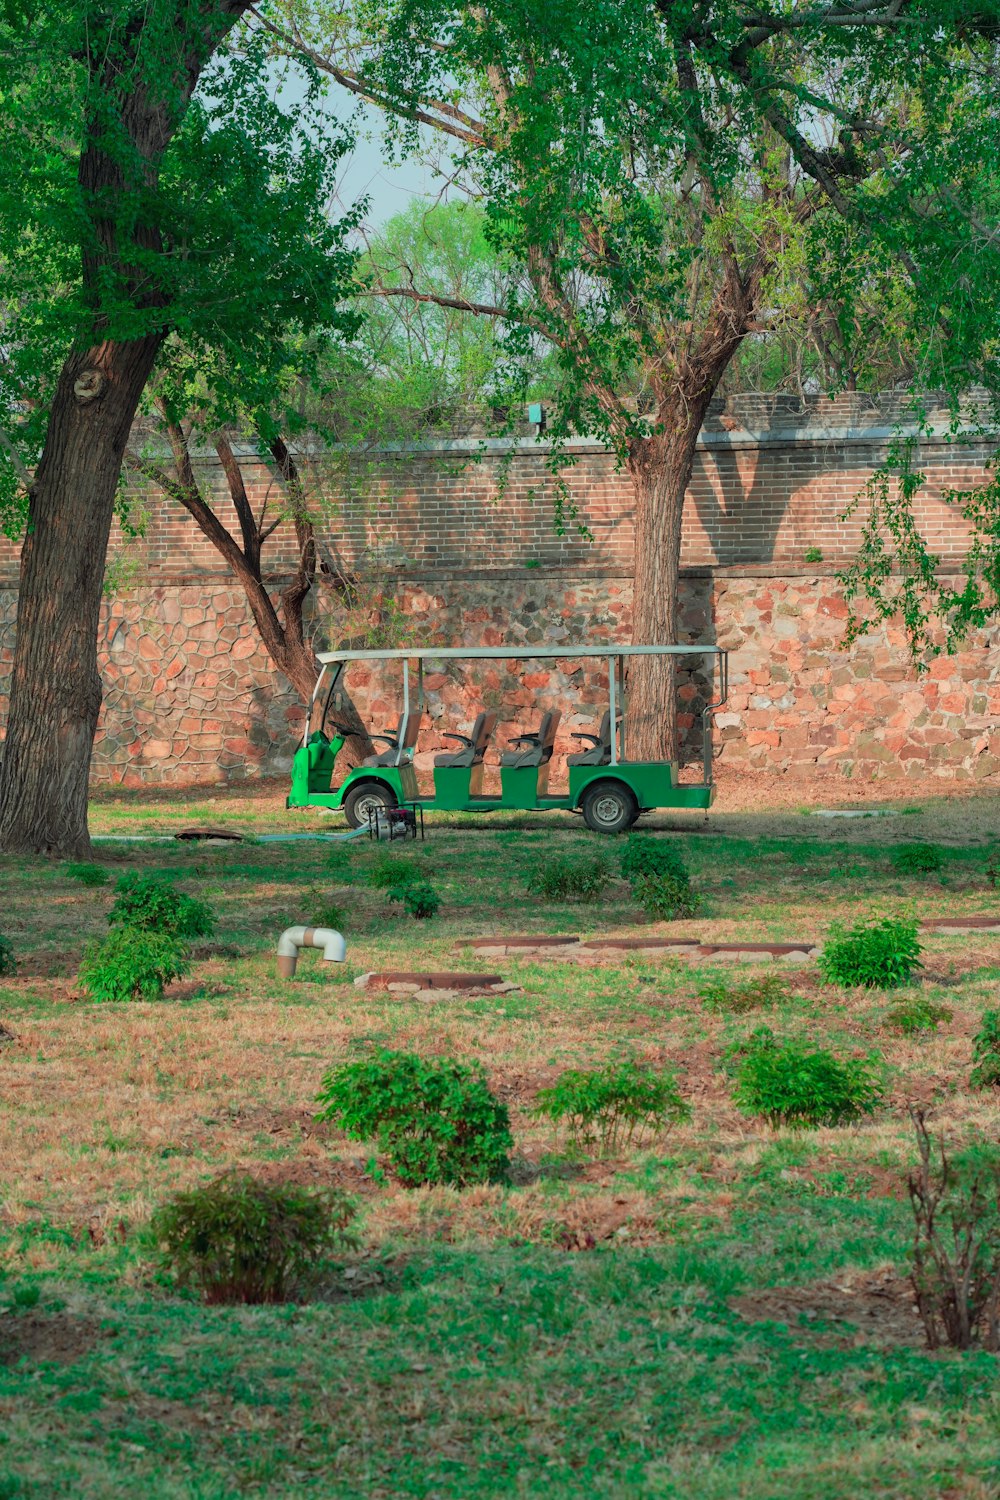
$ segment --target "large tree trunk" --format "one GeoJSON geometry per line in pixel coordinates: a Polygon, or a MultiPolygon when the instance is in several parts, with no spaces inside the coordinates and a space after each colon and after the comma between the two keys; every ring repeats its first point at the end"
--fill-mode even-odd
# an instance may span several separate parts
{"type": "Polygon", "coordinates": [[[21,557],[16,640],[6,738],[0,768],[0,847],[5,853],[86,854],[90,848],[87,820],[88,777],[102,694],[96,659],[96,644],[108,541],[124,448],[138,403],[161,343],[160,335],[135,341],[104,344],[72,357],[63,368],[54,398],[44,452],[31,491],[27,533],[21,557]]]}
{"type": "Polygon", "coordinates": [[[15,659],[0,782],[0,850],[7,853],[77,854],[89,851],[86,806],[90,760],[102,696],[97,666],[97,630],[108,539],[125,446],[144,388],[170,323],[168,295],[151,268],[163,249],[155,211],[142,195],[156,190],[162,157],[179,127],[202,71],[215,49],[246,9],[250,0],[197,0],[176,6],[174,28],[161,28],[164,17],[138,8],[134,17],[96,14],[84,61],[90,75],[78,168],[82,293],[90,314],[90,333],[68,355],[57,383],[43,453],[29,491],[29,521],[21,562],[15,659]],[[128,332],[144,329],[140,337],[115,339],[111,319],[128,332]]]}
{"type": "MultiPolygon", "coordinates": [[[[679,415],[660,420],[663,431],[630,444],[628,466],[635,492],[635,553],[633,603],[633,643],[668,646],[676,643],[681,534],[684,498],[691,476],[696,444],[707,401],[679,415]]],[[[677,724],[675,663],[667,657],[635,657],[629,666],[626,752],[630,760],[673,760],[676,754],[677,724]]]]}

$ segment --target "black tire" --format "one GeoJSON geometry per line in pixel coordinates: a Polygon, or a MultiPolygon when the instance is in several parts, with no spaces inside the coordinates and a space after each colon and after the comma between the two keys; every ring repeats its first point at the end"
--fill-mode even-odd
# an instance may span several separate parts
{"type": "Polygon", "coordinates": [[[581,808],[585,822],[592,831],[608,834],[617,834],[627,832],[637,820],[640,810],[637,800],[629,787],[620,781],[603,780],[587,787],[581,799],[581,808]]]}
{"type": "Polygon", "coordinates": [[[398,800],[393,790],[378,780],[370,780],[354,784],[345,797],[342,805],[347,822],[352,828],[367,827],[369,822],[368,813],[369,807],[394,808],[398,806],[398,800]]]}

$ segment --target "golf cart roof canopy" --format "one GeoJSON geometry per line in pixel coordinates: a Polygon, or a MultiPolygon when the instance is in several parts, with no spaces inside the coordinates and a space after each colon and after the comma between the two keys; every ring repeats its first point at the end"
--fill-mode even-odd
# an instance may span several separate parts
{"type": "Polygon", "coordinates": [[[317,659],[323,666],[354,661],[385,660],[441,660],[452,659],[471,660],[605,658],[644,655],[679,655],[700,656],[708,654],[725,655],[725,648],[713,644],[699,645],[622,645],[614,643],[595,644],[585,646],[565,646],[560,648],[512,647],[424,647],[371,650],[351,650],[321,653],[317,659]]]}

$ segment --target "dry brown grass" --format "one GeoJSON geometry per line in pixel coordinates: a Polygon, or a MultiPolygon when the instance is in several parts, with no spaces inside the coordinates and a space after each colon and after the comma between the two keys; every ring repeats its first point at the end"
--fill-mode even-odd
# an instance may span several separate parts
{"type": "MultiPolygon", "coordinates": [[[[624,1232],[638,1243],[668,1232],[674,1196],[692,1191],[658,1179],[653,1200],[638,1180],[648,1156],[701,1161],[700,1211],[724,1216],[732,1190],[774,1135],[736,1112],[719,1058],[734,1035],[764,1021],[857,1052],[879,1049],[893,1070],[891,1106],[875,1122],[850,1130],[811,1133],[818,1158],[902,1165],[910,1148],[906,1101],[931,1102],[943,1129],[998,1128],[1000,1109],[991,1097],[966,1091],[971,1039],[983,1008],[994,1003],[1000,934],[928,939],[927,974],[954,1016],[931,1037],[904,1038],[883,1024],[886,998],[824,988],[814,968],[788,969],[789,1003],[734,1019],[710,1010],[696,997],[706,969],[651,955],[502,963],[523,992],[496,1000],[437,1002],[359,992],[350,983],[322,980],[308,959],[294,985],[276,981],[269,947],[313,887],[350,907],[350,959],[354,968],[455,966],[457,937],[501,930],[649,931],[617,885],[603,907],[543,908],[527,901],[511,869],[525,853],[474,831],[438,830],[420,855],[445,874],[443,914],[433,923],[406,923],[388,911],[383,893],[333,882],[324,872],[325,848],[307,845],[204,849],[132,846],[123,859],[128,866],[179,866],[189,889],[214,901],[222,918],[216,944],[204,945],[191,978],[158,1003],[98,1008],[81,996],[72,974],[86,938],[102,931],[112,887],[89,890],[42,866],[2,872],[3,927],[22,952],[21,976],[0,986],[0,1019],[16,1036],[0,1053],[0,1175],[9,1225],[45,1217],[81,1232],[142,1221],[162,1197],[232,1166],[350,1186],[365,1199],[365,1233],[373,1243],[419,1235],[544,1239],[570,1248],[624,1232]],[[415,1194],[370,1175],[367,1148],[316,1126],[310,1116],[323,1071],[371,1044],[482,1059],[511,1112],[523,1183],[515,1193],[415,1194]],[[596,1162],[556,1179],[541,1169],[566,1143],[532,1112],[536,1093],[565,1067],[599,1064],[623,1048],[676,1069],[694,1117],[661,1140],[639,1142],[626,1160],[596,1162]],[[483,896],[468,905],[470,882],[483,896]]],[[[832,919],[854,920],[867,909],[914,908],[923,913],[990,910],[996,899],[979,879],[964,890],[911,881],[902,895],[850,881],[816,884],[778,852],[736,867],[723,842],[704,868],[713,914],[651,928],[721,939],[820,938],[832,919]],[[735,890],[718,883],[735,870],[735,890]]],[[[773,816],[799,839],[880,840],[890,821],[824,824],[783,810],[773,816]]],[[[275,787],[256,786],[213,796],[235,816],[253,815],[256,827],[283,821],[275,787]]],[[[984,836],[983,796],[969,791],[933,805],[957,841],[971,819],[984,836]]],[[[159,801],[147,795],[100,799],[97,822],[112,808],[174,817],[202,795],[159,801]]],[[[720,817],[762,819],[747,789],[724,784],[720,817]]],[[[36,1243],[29,1254],[40,1265],[52,1250],[36,1243]]]]}

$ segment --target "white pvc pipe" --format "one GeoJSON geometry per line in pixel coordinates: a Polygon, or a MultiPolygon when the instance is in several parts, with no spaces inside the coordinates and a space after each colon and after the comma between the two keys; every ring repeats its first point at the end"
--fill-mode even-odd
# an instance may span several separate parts
{"type": "Polygon", "coordinates": [[[300,949],[304,947],[322,948],[323,959],[328,962],[344,963],[346,956],[346,943],[341,933],[331,928],[308,928],[304,926],[294,926],[285,930],[280,937],[277,950],[279,976],[284,978],[294,977],[300,949]]]}

